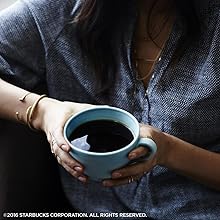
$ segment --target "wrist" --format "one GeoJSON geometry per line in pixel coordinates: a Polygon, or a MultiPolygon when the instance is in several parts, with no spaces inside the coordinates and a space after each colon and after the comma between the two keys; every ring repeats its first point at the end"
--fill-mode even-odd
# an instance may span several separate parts
{"type": "Polygon", "coordinates": [[[158,145],[157,158],[157,164],[161,166],[167,167],[167,166],[169,162],[169,158],[171,154],[170,152],[172,151],[172,145],[170,135],[164,132],[161,132],[159,138],[158,136],[156,140],[159,140],[157,144],[158,145]]]}
{"type": "MultiPolygon", "coordinates": [[[[46,110],[50,101],[51,101],[51,98],[45,97],[43,97],[37,104],[36,108],[34,109],[33,116],[32,120],[30,121],[31,125],[34,129],[41,130],[45,130],[45,118],[46,110]]],[[[39,100],[39,97],[38,98],[39,100]]]]}

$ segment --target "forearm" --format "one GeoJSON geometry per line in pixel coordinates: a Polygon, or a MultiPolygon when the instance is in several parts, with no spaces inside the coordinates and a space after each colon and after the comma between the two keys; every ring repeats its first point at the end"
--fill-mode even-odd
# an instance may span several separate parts
{"type": "MultiPolygon", "coordinates": [[[[29,107],[33,107],[36,102],[40,98],[42,94],[40,95],[33,93],[28,93],[30,92],[20,88],[6,82],[0,79],[0,118],[17,121],[23,123],[27,124],[27,111],[29,107]],[[25,98],[23,102],[18,99],[23,98],[26,94],[29,94],[25,98]]],[[[34,110],[34,114],[31,120],[31,127],[34,127],[35,129],[42,130],[45,132],[48,130],[48,126],[54,127],[53,126],[54,119],[57,119],[57,117],[61,117],[62,120],[66,120],[72,115],[84,109],[90,108],[91,105],[84,103],[64,102],[51,98],[45,97],[38,102],[34,110]]]]}
{"type": "Polygon", "coordinates": [[[0,97],[1,95],[0,102],[0,118],[19,121],[25,123],[27,122],[26,115],[27,108],[33,104],[40,96],[40,95],[32,93],[28,94],[28,91],[25,90],[8,83],[0,79],[0,97]],[[27,93],[28,95],[23,102],[19,100],[20,98],[24,97],[27,93]]]}
{"type": "Polygon", "coordinates": [[[167,142],[166,141],[167,151],[167,155],[166,160],[162,162],[164,166],[178,173],[191,178],[201,183],[213,188],[220,190],[220,174],[219,170],[220,164],[220,154],[215,153],[190,144],[179,139],[171,135],[165,134],[167,142]]]}

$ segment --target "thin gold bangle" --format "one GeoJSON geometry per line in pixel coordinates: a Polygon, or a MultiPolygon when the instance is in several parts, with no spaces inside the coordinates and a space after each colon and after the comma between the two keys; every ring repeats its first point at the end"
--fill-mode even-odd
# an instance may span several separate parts
{"type": "Polygon", "coordinates": [[[19,117],[19,112],[17,111],[15,112],[17,120],[20,122],[22,122],[22,121],[19,117]]]}
{"type": "Polygon", "coordinates": [[[19,97],[19,101],[24,102],[26,97],[33,92],[29,92],[27,93],[20,98],[19,97]]]}
{"type": "Polygon", "coordinates": [[[45,97],[46,97],[48,96],[44,94],[42,95],[36,100],[32,106],[29,106],[26,112],[27,122],[27,124],[29,127],[30,128],[33,130],[38,130],[36,129],[32,126],[32,122],[31,124],[33,118],[34,112],[37,106],[40,101],[41,100],[45,97]]]}
{"type": "MultiPolygon", "coordinates": [[[[23,103],[24,101],[25,103],[25,98],[33,92],[28,92],[25,94],[20,98],[18,100],[23,103]]],[[[22,120],[19,116],[20,112],[19,114],[19,111],[17,111],[15,112],[17,120],[21,123],[24,124],[24,120],[23,122],[22,120]]]]}
{"type": "Polygon", "coordinates": [[[33,106],[29,106],[26,111],[26,120],[27,124],[30,129],[35,131],[36,130],[31,124],[29,119],[30,115],[30,111],[32,107],[33,106]]]}
{"type": "Polygon", "coordinates": [[[43,98],[48,96],[44,94],[42,95],[36,100],[32,106],[30,113],[30,118],[29,116],[30,122],[32,120],[34,112],[37,106],[41,99],[43,99],[43,98]]]}

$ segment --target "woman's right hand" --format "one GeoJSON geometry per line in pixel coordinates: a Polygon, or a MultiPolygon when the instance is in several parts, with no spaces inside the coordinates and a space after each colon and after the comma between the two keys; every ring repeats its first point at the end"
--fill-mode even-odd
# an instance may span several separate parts
{"type": "Polygon", "coordinates": [[[69,118],[71,116],[77,113],[82,110],[94,107],[94,105],[87,104],[83,104],[71,102],[64,102],[60,101],[50,98],[45,98],[40,101],[36,110],[36,117],[33,119],[32,124],[35,128],[44,131],[47,137],[48,142],[50,143],[51,151],[55,156],[59,164],[63,166],[63,168],[73,176],[82,182],[87,182],[87,176],[83,174],[84,168],[82,164],[72,158],[69,153],[70,147],[64,138],[63,134],[63,130],[65,123],[69,118]]]}

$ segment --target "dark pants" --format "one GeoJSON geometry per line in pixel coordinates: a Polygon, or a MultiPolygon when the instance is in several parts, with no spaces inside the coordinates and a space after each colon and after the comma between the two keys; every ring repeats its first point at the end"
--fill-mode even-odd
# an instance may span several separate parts
{"type": "Polygon", "coordinates": [[[45,136],[43,133],[34,132],[30,130],[25,126],[6,121],[0,120],[0,215],[1,217],[3,212],[54,212],[61,211],[59,212],[72,211],[63,193],[58,173],[58,165],[55,159],[52,155],[45,136]]]}

